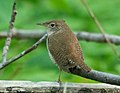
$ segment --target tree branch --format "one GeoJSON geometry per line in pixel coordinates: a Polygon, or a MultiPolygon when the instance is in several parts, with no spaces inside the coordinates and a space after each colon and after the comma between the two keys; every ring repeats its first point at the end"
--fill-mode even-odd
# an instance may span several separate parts
{"type": "MultiPolygon", "coordinates": [[[[13,37],[17,39],[38,39],[42,37],[46,32],[41,31],[37,30],[20,30],[14,29],[13,33],[13,37]]],[[[76,35],[79,40],[83,40],[92,42],[105,43],[106,43],[106,41],[103,35],[98,33],[93,33],[82,31],[78,31],[80,32],[75,32],[76,35]]],[[[106,36],[111,42],[112,43],[116,45],[119,45],[120,43],[120,36],[114,35],[105,34],[106,36]]],[[[0,38],[4,38],[8,36],[7,35],[6,31],[2,31],[4,32],[0,32],[0,38]]]]}
{"type": "Polygon", "coordinates": [[[16,3],[15,0],[13,5],[11,19],[9,25],[9,30],[5,44],[4,48],[3,49],[2,58],[2,62],[5,63],[6,61],[7,56],[7,52],[9,48],[11,41],[13,30],[15,18],[17,13],[16,8],[16,3]]]}
{"type": "MultiPolygon", "coordinates": [[[[77,33],[76,34],[76,35],[79,40],[83,40],[88,41],[100,43],[107,43],[107,42],[103,35],[99,33],[95,33],[85,32],[79,32],[77,33]]],[[[115,35],[105,34],[106,36],[111,42],[112,43],[116,45],[119,45],[120,43],[120,36],[115,35]]]]}
{"type": "Polygon", "coordinates": [[[120,89],[120,86],[111,85],[105,84],[87,83],[85,84],[81,83],[83,84],[79,83],[71,83],[65,82],[67,83],[61,83],[61,86],[59,83],[55,82],[39,82],[23,81],[0,81],[0,92],[3,93],[3,92],[7,93],[5,92],[10,93],[119,93],[120,89]]]}
{"type": "Polygon", "coordinates": [[[92,70],[89,72],[88,73],[80,69],[75,68],[71,68],[70,70],[72,74],[73,74],[84,77],[85,78],[90,79],[104,83],[116,85],[120,85],[120,76],[118,75],[111,74],[107,73],[94,70],[92,70]]]}
{"type": "Polygon", "coordinates": [[[0,69],[2,69],[11,63],[17,60],[30,52],[38,47],[38,46],[42,41],[46,39],[47,35],[46,33],[42,38],[41,38],[34,44],[29,48],[25,50],[16,56],[5,62],[2,62],[0,65],[0,69]]]}

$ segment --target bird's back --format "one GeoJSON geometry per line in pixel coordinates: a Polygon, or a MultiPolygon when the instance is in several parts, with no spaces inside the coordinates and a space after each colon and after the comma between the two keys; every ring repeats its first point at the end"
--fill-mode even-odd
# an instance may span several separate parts
{"type": "Polygon", "coordinates": [[[65,71],[69,72],[70,67],[71,68],[75,68],[73,67],[78,66],[87,72],[91,71],[90,70],[90,69],[84,62],[84,61],[81,48],[80,49],[79,43],[76,37],[72,31],[70,30],[68,26],[67,25],[64,29],[60,29],[62,30],[53,34],[48,37],[48,43],[47,41],[48,49],[50,54],[53,58],[53,59],[58,66],[65,71]]]}

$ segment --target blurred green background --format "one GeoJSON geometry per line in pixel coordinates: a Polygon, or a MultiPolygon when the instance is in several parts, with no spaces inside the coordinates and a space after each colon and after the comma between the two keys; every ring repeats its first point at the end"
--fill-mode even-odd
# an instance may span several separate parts
{"type": "MultiPolygon", "coordinates": [[[[36,26],[36,23],[50,20],[55,19],[64,19],[74,32],[75,31],[83,31],[94,32],[99,33],[99,30],[91,19],[86,10],[80,1],[81,0],[17,0],[17,9],[18,13],[16,17],[15,26],[15,28],[20,29],[39,29],[44,31],[45,29],[39,26],[36,26]]],[[[3,80],[10,80],[8,79],[17,80],[22,80],[41,81],[56,81],[58,77],[58,71],[59,73],[57,66],[53,64],[48,55],[48,54],[45,43],[42,43],[38,48],[20,59],[6,67],[6,68],[0,71],[0,79],[3,80]]],[[[116,74],[120,75],[120,61],[115,55],[111,49],[108,45],[109,44],[81,41],[80,43],[83,51],[85,62],[93,69],[110,73],[116,74]]],[[[111,34],[120,35],[120,4],[120,0],[116,0],[112,1],[108,0],[87,0],[90,7],[92,9],[107,33],[111,34]]],[[[13,3],[13,0],[0,0],[0,31],[8,30],[9,21],[11,16],[11,11],[13,3]]],[[[38,40],[20,40],[12,39],[12,41],[9,52],[8,53],[8,58],[14,57],[16,55],[22,51],[26,49],[36,42],[38,40]]],[[[62,75],[62,81],[65,82],[97,82],[95,81],[90,80],[74,75],[73,75],[63,72],[62,75]]],[[[5,39],[0,39],[0,56],[1,54],[2,56],[2,49],[4,45],[5,39]]],[[[120,52],[120,46],[116,46],[117,51],[120,52]]],[[[1,55],[0,57],[0,61],[1,59],[1,55]]]]}

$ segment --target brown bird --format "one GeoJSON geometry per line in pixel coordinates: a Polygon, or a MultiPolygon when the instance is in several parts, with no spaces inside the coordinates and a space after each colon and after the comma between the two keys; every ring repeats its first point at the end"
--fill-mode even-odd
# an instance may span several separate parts
{"type": "Polygon", "coordinates": [[[50,21],[42,23],[38,23],[38,25],[42,25],[46,27],[47,29],[48,36],[47,41],[47,46],[50,57],[53,61],[56,65],[57,64],[60,71],[60,72],[59,76],[58,81],[60,81],[61,72],[62,70],[66,72],[70,73],[70,69],[75,67],[80,68],[85,71],[88,72],[91,70],[84,62],[83,56],[82,55],[82,51],[79,45],[78,39],[77,38],[65,22],[64,20],[53,20],[51,21],[50,21]]]}

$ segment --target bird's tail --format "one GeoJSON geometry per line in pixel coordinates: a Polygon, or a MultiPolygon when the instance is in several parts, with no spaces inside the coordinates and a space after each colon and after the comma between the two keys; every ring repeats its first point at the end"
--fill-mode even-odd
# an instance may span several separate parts
{"type": "Polygon", "coordinates": [[[78,68],[85,71],[86,72],[90,72],[91,70],[92,69],[85,64],[82,64],[78,66],[78,68]]]}

